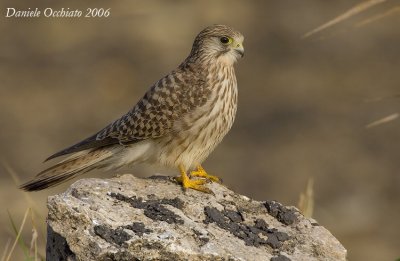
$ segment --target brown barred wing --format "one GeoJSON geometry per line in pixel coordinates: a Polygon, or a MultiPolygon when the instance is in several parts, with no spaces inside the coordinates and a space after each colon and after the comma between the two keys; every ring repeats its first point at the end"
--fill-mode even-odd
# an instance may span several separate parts
{"type": "Polygon", "coordinates": [[[205,104],[211,92],[210,88],[205,88],[203,79],[192,74],[192,77],[187,77],[188,80],[184,80],[185,77],[179,77],[177,72],[173,72],[165,77],[154,85],[144,96],[134,108],[125,115],[111,124],[100,132],[98,133],[97,138],[99,140],[110,138],[118,139],[121,144],[131,143],[150,138],[158,138],[163,136],[170,132],[175,122],[189,113],[196,108],[205,104]]]}
{"type": "Polygon", "coordinates": [[[60,151],[47,158],[46,161],[64,155],[77,152],[88,149],[93,149],[118,144],[128,144],[151,138],[156,138],[161,137],[170,132],[175,121],[184,116],[197,107],[205,104],[211,92],[209,88],[205,88],[205,86],[203,78],[193,74],[193,68],[187,69],[184,65],[179,72],[175,71],[163,78],[153,86],[144,96],[132,110],[100,131],[96,134],[74,145],[60,151]]]}

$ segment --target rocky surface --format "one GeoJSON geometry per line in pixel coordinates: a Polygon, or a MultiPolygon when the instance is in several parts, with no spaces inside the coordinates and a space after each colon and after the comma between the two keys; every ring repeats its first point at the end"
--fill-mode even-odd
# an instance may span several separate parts
{"type": "Polygon", "coordinates": [[[49,197],[48,204],[48,220],[47,260],[233,260],[271,260],[276,261],[299,260],[346,260],[346,250],[329,232],[314,220],[305,218],[293,207],[286,207],[275,201],[256,201],[235,193],[222,185],[213,183],[206,185],[213,191],[214,195],[191,190],[183,191],[181,187],[168,177],[136,178],[131,175],[124,175],[119,177],[105,180],[101,179],[82,179],[76,182],[64,193],[49,197]]]}

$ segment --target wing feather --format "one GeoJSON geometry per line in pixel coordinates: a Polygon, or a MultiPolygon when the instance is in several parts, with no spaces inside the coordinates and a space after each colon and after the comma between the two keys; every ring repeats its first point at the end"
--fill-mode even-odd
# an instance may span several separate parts
{"type": "Polygon", "coordinates": [[[122,117],[100,131],[97,137],[99,139],[110,137],[118,139],[122,144],[145,139],[162,137],[171,131],[175,122],[185,116],[196,108],[205,104],[209,97],[211,92],[211,88],[205,88],[205,76],[193,74],[193,67],[189,70],[181,66],[179,71],[174,71],[157,82],[144,96],[134,108],[122,117]],[[189,72],[192,77],[185,77],[189,72]]]}
{"type": "Polygon", "coordinates": [[[131,144],[145,139],[162,137],[171,131],[175,122],[196,108],[205,104],[211,92],[211,88],[205,88],[205,77],[194,73],[195,70],[188,65],[182,64],[177,70],[172,72],[160,80],[149,89],[141,100],[127,113],[94,135],[72,146],[62,150],[50,156],[46,161],[60,156],[88,149],[92,149],[117,144],[131,144]]]}

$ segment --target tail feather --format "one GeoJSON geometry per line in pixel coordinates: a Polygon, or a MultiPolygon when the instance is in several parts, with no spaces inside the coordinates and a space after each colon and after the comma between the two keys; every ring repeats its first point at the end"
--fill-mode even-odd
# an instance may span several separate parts
{"type": "Polygon", "coordinates": [[[96,150],[89,151],[85,153],[80,152],[53,166],[41,172],[32,180],[26,183],[21,185],[20,188],[26,191],[36,191],[55,186],[72,178],[79,175],[96,168],[101,164],[101,162],[109,158],[113,155],[113,151],[106,149],[94,149],[96,150]]]}

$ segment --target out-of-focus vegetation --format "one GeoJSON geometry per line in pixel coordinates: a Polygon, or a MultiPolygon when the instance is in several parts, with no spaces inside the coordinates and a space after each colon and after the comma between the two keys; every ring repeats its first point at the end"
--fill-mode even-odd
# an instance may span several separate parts
{"type": "MultiPolygon", "coordinates": [[[[13,260],[23,260],[25,251],[20,247],[9,218],[8,210],[18,233],[28,206],[40,213],[35,219],[38,248],[44,253],[45,202],[47,196],[64,190],[69,184],[48,190],[27,195],[16,188],[19,179],[25,181],[48,165],[40,163],[50,154],[90,135],[127,111],[143,94],[150,85],[182,61],[190,50],[193,38],[203,27],[215,23],[226,23],[240,30],[245,36],[246,55],[236,67],[239,89],[239,108],[235,125],[224,141],[204,164],[208,171],[221,177],[228,186],[241,193],[260,200],[275,199],[286,204],[296,205],[302,192],[304,209],[337,236],[349,251],[349,260],[394,260],[399,256],[400,235],[400,181],[399,168],[400,133],[399,108],[400,60],[399,7],[396,1],[324,0],[288,1],[104,1],[90,2],[73,0],[66,2],[42,1],[33,3],[25,1],[0,3],[0,80],[0,157],[1,161],[0,192],[0,252],[8,246],[7,254],[16,241],[13,260]],[[112,9],[109,18],[56,19],[52,18],[4,18],[6,7],[71,8],[103,7],[112,9]],[[306,189],[308,180],[313,180],[314,185],[306,189]]],[[[140,176],[153,174],[155,170],[144,165],[126,171],[140,176]]],[[[33,234],[27,217],[21,238],[30,243],[33,234]]],[[[92,173],[85,176],[107,177],[110,173],[92,173]]]]}

